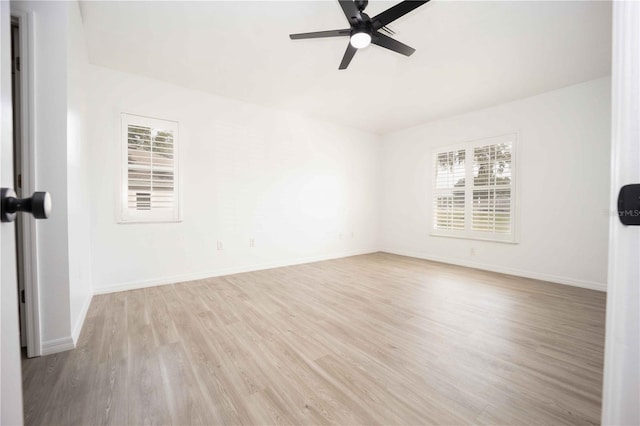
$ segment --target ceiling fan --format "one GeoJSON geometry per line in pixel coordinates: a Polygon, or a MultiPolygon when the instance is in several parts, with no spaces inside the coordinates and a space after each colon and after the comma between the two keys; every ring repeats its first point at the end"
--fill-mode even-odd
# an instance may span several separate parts
{"type": "Polygon", "coordinates": [[[294,34],[289,35],[292,40],[332,37],[349,36],[350,40],[339,67],[340,70],[346,69],[358,49],[366,47],[371,43],[404,55],[409,56],[414,53],[414,49],[384,34],[380,30],[393,36],[393,32],[385,26],[429,1],[406,0],[371,18],[364,11],[368,4],[368,0],[338,0],[351,28],[344,29],[294,34]]]}

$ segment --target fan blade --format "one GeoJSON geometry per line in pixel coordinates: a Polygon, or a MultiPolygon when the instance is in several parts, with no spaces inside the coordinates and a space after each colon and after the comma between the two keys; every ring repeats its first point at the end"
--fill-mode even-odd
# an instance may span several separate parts
{"type": "Polygon", "coordinates": [[[378,32],[373,34],[372,43],[385,48],[401,54],[407,56],[412,55],[416,50],[392,38],[378,32]]]}
{"type": "Polygon", "coordinates": [[[339,69],[342,70],[347,68],[355,54],[357,50],[356,48],[351,45],[351,43],[349,43],[346,50],[341,63],[340,64],[339,69]]]}
{"type": "Polygon", "coordinates": [[[378,30],[422,5],[428,2],[430,0],[423,0],[419,1],[415,0],[405,0],[398,4],[373,17],[371,20],[374,30],[378,30]]]}
{"type": "Polygon", "coordinates": [[[321,38],[330,37],[349,36],[351,31],[350,29],[343,29],[339,30],[335,30],[312,32],[308,33],[290,34],[290,38],[293,40],[300,39],[306,39],[321,38]]]}
{"type": "Polygon", "coordinates": [[[360,16],[360,13],[356,7],[353,0],[338,0],[343,11],[350,25],[362,20],[360,16]]]}

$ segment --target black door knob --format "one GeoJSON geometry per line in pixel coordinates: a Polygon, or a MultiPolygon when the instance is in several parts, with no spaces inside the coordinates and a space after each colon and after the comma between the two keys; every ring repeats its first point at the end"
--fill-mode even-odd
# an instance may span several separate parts
{"type": "Polygon", "coordinates": [[[25,212],[32,213],[35,219],[46,219],[50,215],[52,206],[50,194],[47,192],[34,192],[32,197],[20,199],[16,195],[15,190],[8,188],[2,188],[0,194],[0,221],[5,222],[11,222],[15,220],[17,212],[25,212]]]}

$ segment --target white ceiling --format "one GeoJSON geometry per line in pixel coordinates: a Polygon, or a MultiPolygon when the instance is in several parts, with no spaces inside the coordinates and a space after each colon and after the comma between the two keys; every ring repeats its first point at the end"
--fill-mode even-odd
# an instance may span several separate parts
{"type": "MultiPolygon", "coordinates": [[[[83,1],[81,7],[90,60],[94,64],[156,78],[187,87],[272,107],[298,111],[323,119],[381,133],[559,88],[610,74],[611,38],[611,3],[590,1],[503,2],[434,0],[390,25],[397,39],[417,49],[416,53],[408,58],[375,46],[358,51],[347,71],[339,71],[338,67],[349,38],[338,38],[291,41],[287,34],[349,27],[337,1],[301,1],[117,2],[83,1]]],[[[398,2],[371,0],[366,11],[372,16],[398,2]]]]}

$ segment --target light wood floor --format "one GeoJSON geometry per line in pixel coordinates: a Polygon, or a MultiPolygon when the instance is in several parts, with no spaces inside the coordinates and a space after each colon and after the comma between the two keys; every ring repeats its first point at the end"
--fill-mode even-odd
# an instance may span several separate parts
{"type": "Polygon", "coordinates": [[[41,424],[171,424],[408,424],[599,424],[600,414],[605,308],[605,293],[380,253],[100,296],[93,298],[77,350],[24,361],[25,422],[30,425],[41,424]]]}

